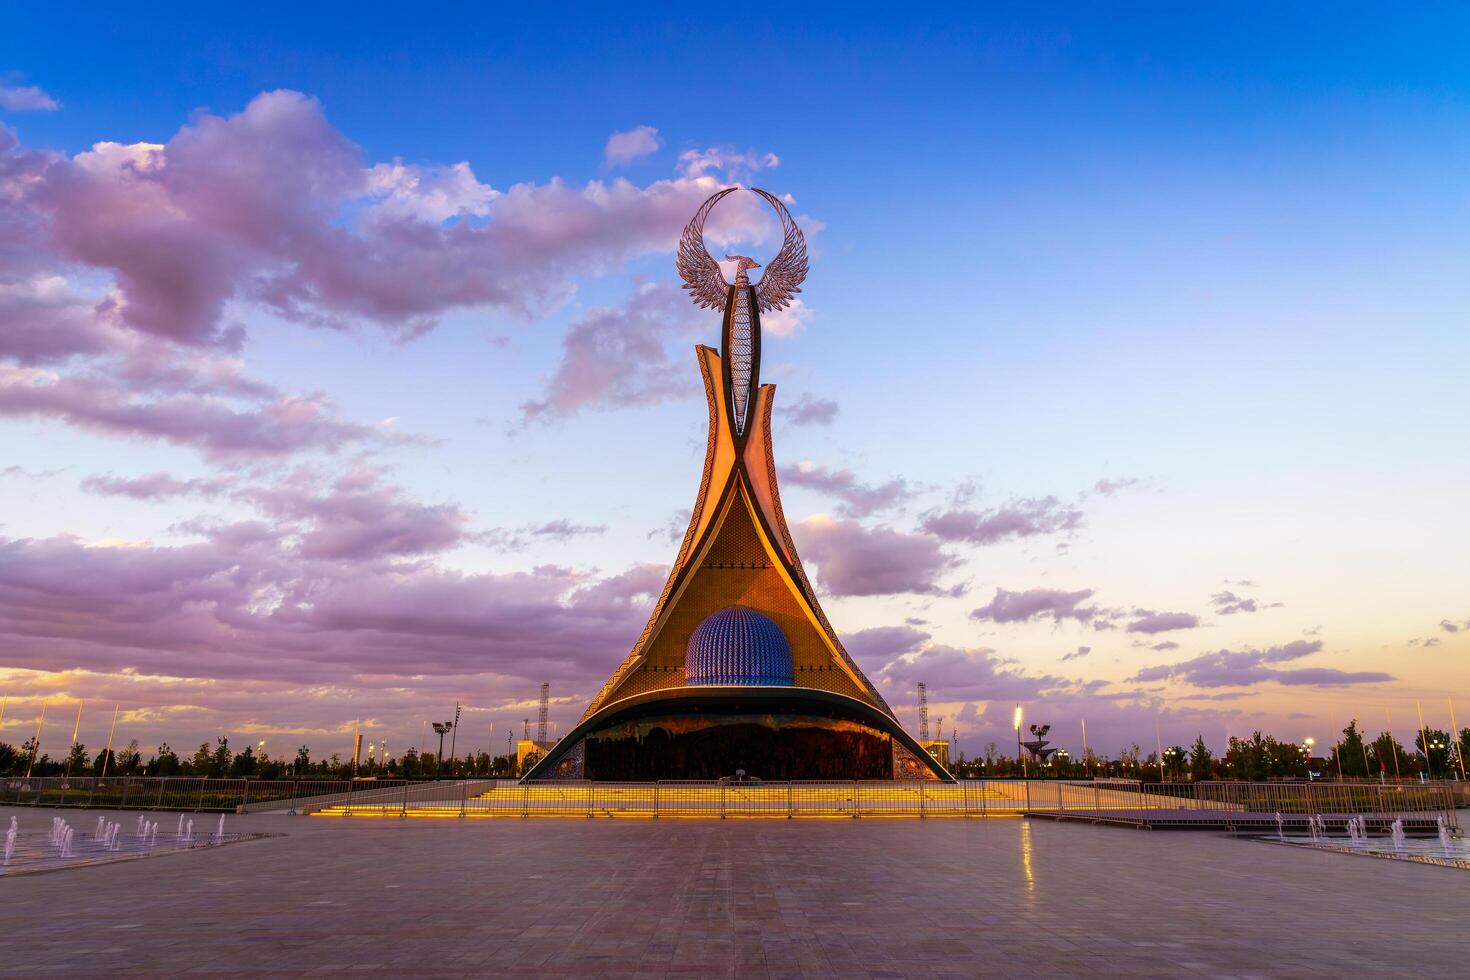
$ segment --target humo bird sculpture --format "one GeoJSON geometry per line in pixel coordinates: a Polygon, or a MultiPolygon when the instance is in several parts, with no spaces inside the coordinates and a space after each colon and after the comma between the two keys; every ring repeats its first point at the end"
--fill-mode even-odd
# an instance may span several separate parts
{"type": "Polygon", "coordinates": [[[760,343],[759,313],[788,308],[809,270],[804,236],[781,200],[759,188],[752,189],[776,210],[784,235],[779,253],[768,263],[758,283],[750,285],[748,270],[762,267],[759,262],[743,255],[727,255],[725,260],[736,262],[735,284],[727,283],[717,262],[709,253],[703,241],[704,222],[716,203],[739,188],[723,189],[707,199],[684,229],[678,249],[677,266],[686,288],[697,307],[723,310],[722,351],[734,431],[740,437],[745,433],[752,396],[758,386],[760,343]]]}

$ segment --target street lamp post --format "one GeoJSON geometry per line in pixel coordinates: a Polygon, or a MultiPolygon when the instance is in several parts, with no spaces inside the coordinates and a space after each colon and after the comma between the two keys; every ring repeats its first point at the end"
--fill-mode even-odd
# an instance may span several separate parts
{"type": "Polygon", "coordinates": [[[457,704],[454,718],[451,726],[453,733],[451,740],[451,777],[453,774],[452,767],[456,757],[457,729],[461,713],[461,706],[457,704]]]}
{"type": "Polygon", "coordinates": [[[431,722],[433,730],[439,737],[439,751],[436,757],[436,780],[442,770],[442,757],[444,736],[452,729],[452,722],[431,722]]]}
{"type": "Polygon", "coordinates": [[[1316,740],[1311,736],[1303,738],[1303,746],[1302,750],[1304,754],[1309,782],[1313,780],[1312,769],[1312,750],[1316,740]]]}
{"type": "MultiPolygon", "coordinates": [[[[1428,748],[1434,751],[1440,751],[1444,750],[1449,746],[1436,735],[1429,743],[1428,748]]],[[[1426,766],[1429,772],[1430,778],[1433,779],[1432,758],[1426,751],[1426,766]]]]}

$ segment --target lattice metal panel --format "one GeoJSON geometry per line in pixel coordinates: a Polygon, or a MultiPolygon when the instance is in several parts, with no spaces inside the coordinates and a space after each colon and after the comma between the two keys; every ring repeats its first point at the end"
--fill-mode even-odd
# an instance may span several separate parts
{"type": "Polygon", "coordinates": [[[732,406],[736,432],[743,435],[745,431],[753,369],[753,345],[748,283],[743,270],[737,278],[731,322],[730,350],[726,353],[730,361],[732,389],[732,406]]]}

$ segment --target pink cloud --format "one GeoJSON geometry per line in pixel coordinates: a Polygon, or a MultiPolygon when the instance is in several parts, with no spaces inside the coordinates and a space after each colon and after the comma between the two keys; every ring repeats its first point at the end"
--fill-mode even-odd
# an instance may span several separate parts
{"type": "Polygon", "coordinates": [[[604,163],[609,166],[625,165],[635,159],[656,152],[662,145],[662,141],[655,126],[641,125],[630,130],[613,133],[609,138],[604,150],[604,163]]]}
{"type": "Polygon", "coordinates": [[[922,529],[946,541],[963,542],[980,545],[987,545],[1009,540],[1075,530],[1081,523],[1083,516],[1081,510],[1061,504],[1056,497],[1018,499],[998,508],[982,511],[959,509],[929,512],[921,522],[922,529]]]}
{"type": "Polygon", "coordinates": [[[831,470],[825,466],[804,460],[793,466],[782,467],[779,472],[779,478],[783,485],[805,487],[834,497],[841,501],[839,508],[844,515],[855,517],[865,517],[877,512],[900,504],[912,496],[904,480],[897,478],[876,486],[860,483],[853,472],[847,469],[831,470]]]}
{"type": "Polygon", "coordinates": [[[305,450],[334,450],[348,442],[383,439],[384,435],[372,428],[339,420],[324,397],[280,396],[263,403],[241,406],[219,398],[189,395],[152,399],[136,397],[128,386],[100,376],[61,377],[40,370],[0,367],[0,417],[43,418],[110,435],[149,438],[197,448],[214,459],[249,455],[280,455],[305,450]]]}
{"type": "Polygon", "coordinates": [[[798,426],[815,425],[827,426],[832,424],[840,410],[837,401],[819,398],[805,391],[789,406],[775,409],[776,413],[784,418],[789,424],[798,426]]]}
{"type": "Polygon", "coordinates": [[[876,647],[893,652],[886,664],[864,664],[870,675],[911,731],[917,731],[917,683],[927,685],[932,725],[945,714],[943,737],[958,729],[961,750],[973,758],[989,751],[1002,755],[1014,754],[1013,704],[1023,705],[1026,722],[1054,723],[1053,742],[1081,757],[1080,722],[1085,720],[1092,750],[1115,755],[1152,729],[1153,718],[1161,720],[1166,744],[1190,740],[1199,731],[1214,736],[1236,713],[1218,708],[1164,703],[1156,694],[1136,689],[1111,690],[1107,682],[1071,679],[1030,672],[991,649],[932,644],[916,649],[901,649],[912,636],[890,634],[887,628],[876,628],[857,635],[870,634],[882,641],[876,647]]]}
{"type": "Polygon", "coordinates": [[[1145,482],[1141,479],[1134,477],[1112,479],[1100,479],[1094,483],[1093,492],[1105,496],[1112,496],[1124,490],[1140,487],[1145,482]]]}
{"type": "Polygon", "coordinates": [[[1049,618],[1056,622],[1071,619],[1086,623],[1095,620],[1104,613],[1096,607],[1081,605],[1095,594],[1095,590],[1089,589],[1066,591],[1040,588],[1016,592],[997,587],[994,597],[988,604],[971,611],[970,618],[1001,623],[1021,623],[1040,618],[1049,618]]]}
{"type": "Polygon", "coordinates": [[[1205,688],[1252,685],[1269,681],[1291,686],[1312,685],[1332,686],[1393,681],[1393,675],[1381,672],[1351,672],[1322,667],[1278,668],[1273,664],[1295,661],[1321,651],[1324,644],[1320,641],[1296,640],[1276,647],[1235,651],[1225,649],[1209,652],[1176,664],[1145,667],[1134,676],[1134,681],[1174,680],[1205,688]]]}
{"type": "Polygon", "coordinates": [[[1200,625],[1199,617],[1193,614],[1178,612],[1158,612],[1151,610],[1135,609],[1132,614],[1137,617],[1127,625],[1126,631],[1132,633],[1154,634],[1171,631],[1196,628],[1200,625]]]}
{"type": "Polygon", "coordinates": [[[842,634],[841,639],[844,647],[864,669],[878,670],[900,655],[913,651],[930,638],[930,634],[911,625],[874,627],[842,634]]]}
{"type": "Polygon", "coordinates": [[[61,108],[61,103],[37,86],[10,86],[0,85],[0,108],[14,112],[39,111],[53,111],[61,108]]]}
{"type": "Polygon", "coordinates": [[[753,150],[739,151],[730,146],[708,147],[703,150],[686,150],[679,155],[678,161],[681,174],[687,179],[696,179],[714,172],[722,172],[740,177],[748,177],[757,171],[778,167],[781,160],[773,153],[761,153],[753,150]]]}
{"type": "Polygon", "coordinates": [[[1285,604],[1279,602],[1267,603],[1261,602],[1253,598],[1242,597],[1229,590],[1224,590],[1211,596],[1210,601],[1216,612],[1227,615],[1242,613],[1254,613],[1261,609],[1278,608],[1285,604]]]}
{"type": "Polygon", "coordinates": [[[230,485],[229,481],[213,479],[198,479],[180,480],[162,471],[135,478],[120,478],[97,475],[82,480],[81,488],[86,491],[108,496],[121,496],[139,500],[156,501],[191,495],[214,496],[227,490],[230,485]]]}
{"type": "Polygon", "coordinates": [[[279,486],[244,489],[239,495],[256,505],[267,515],[279,521],[304,522],[298,545],[302,558],[361,561],[380,557],[421,555],[451,549],[466,539],[470,516],[452,504],[425,505],[410,498],[397,486],[379,482],[375,473],[360,468],[324,491],[315,472],[303,469],[279,486]]]}
{"type": "Polygon", "coordinates": [[[62,360],[78,354],[102,354],[115,348],[116,336],[97,315],[94,305],[71,291],[64,278],[58,275],[44,275],[28,279],[23,278],[10,282],[0,282],[0,357],[7,357],[23,365],[44,364],[62,360]]]}
{"type": "Polygon", "coordinates": [[[583,685],[609,671],[639,628],[666,569],[641,565],[602,580],[553,565],[505,574],[453,572],[419,564],[296,559],[269,527],[253,525],[225,529],[201,543],[172,547],[88,547],[72,538],[0,539],[0,635],[11,667],[45,670],[131,671],[168,677],[204,679],[245,678],[290,684],[348,683],[356,676],[396,677],[402,685],[425,673],[487,674],[583,685]]]}
{"type": "MultiPolygon", "coordinates": [[[[355,145],[329,124],[319,102],[295,91],[261,93],[234,116],[201,115],[163,144],[100,143],[74,157],[19,152],[9,131],[0,140],[0,200],[14,217],[0,222],[7,232],[57,260],[111,272],[116,286],[106,309],[133,330],[196,346],[228,346],[239,342],[222,320],[227,301],[257,300],[289,318],[322,326],[361,318],[405,335],[429,329],[444,312],[466,307],[496,307],[519,314],[540,313],[570,297],[574,277],[612,272],[630,257],[670,248],[697,204],[724,183],[712,171],[748,165],[744,157],[711,155],[679,177],[638,187],[624,180],[571,187],[558,180],[495,189],[481,183],[465,163],[450,166],[368,165],[355,145]]],[[[741,195],[716,213],[707,231],[712,240],[769,239],[775,226],[753,195],[741,195]]]]}
{"type": "Polygon", "coordinates": [[[545,387],[544,397],[521,404],[522,424],[569,417],[584,409],[609,409],[650,404],[676,397],[690,397],[698,393],[698,378],[692,358],[675,360],[668,352],[667,343],[677,334],[690,332],[698,322],[695,310],[681,291],[669,284],[645,284],[619,307],[593,309],[573,323],[563,338],[561,359],[545,387]]]}
{"type": "Polygon", "coordinates": [[[531,535],[558,541],[566,541],[579,537],[601,535],[607,531],[607,525],[581,525],[565,519],[558,519],[524,529],[531,535]]]}
{"type": "Polygon", "coordinates": [[[1003,667],[991,648],[963,649],[936,643],[913,655],[897,658],[885,666],[879,675],[883,685],[896,691],[913,691],[920,681],[930,688],[935,699],[954,700],[975,698],[1008,700],[1036,698],[1052,688],[1071,683],[1048,675],[1033,676],[1014,668],[1003,667]]]}
{"type": "Polygon", "coordinates": [[[863,596],[907,593],[955,595],[961,588],[942,589],[936,581],[958,563],[942,551],[941,542],[929,535],[907,533],[885,527],[867,528],[855,521],[845,521],[822,515],[816,515],[798,523],[793,530],[803,556],[817,565],[817,581],[828,593],[838,596],[863,596]]]}

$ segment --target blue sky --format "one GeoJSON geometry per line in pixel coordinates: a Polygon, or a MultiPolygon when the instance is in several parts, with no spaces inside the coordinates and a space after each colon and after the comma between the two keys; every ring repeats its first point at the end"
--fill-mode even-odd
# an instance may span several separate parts
{"type": "MultiPolygon", "coordinates": [[[[951,563],[894,595],[827,594],[832,619],[849,634],[924,620],[902,646],[874,645],[866,664],[903,712],[920,678],[972,741],[1004,728],[1017,697],[1066,726],[1088,711],[1113,739],[1144,738],[1160,712],[1172,741],[1261,727],[1322,737],[1336,717],[1467,695],[1465,463],[1470,245],[1470,18],[1459,8],[1224,8],[1183,17],[1173,8],[910,12],[850,5],[790,11],[592,6],[543,11],[457,9],[426,20],[393,7],[261,7],[239,14],[144,7],[59,18],[36,7],[10,12],[0,54],[0,87],[39,87],[58,109],[0,112],[22,150],[57,154],[59,175],[98,142],[169,144],[183,127],[239,116],[261,93],[287,89],[317,101],[300,118],[356,147],[363,167],[398,162],[426,175],[464,161],[483,189],[626,182],[641,191],[689,178],[679,155],[719,150],[714,176],[792,195],[815,251],[800,325],[769,343],[765,373],[785,405],[805,394],[840,406],[830,425],[777,424],[780,462],[843,470],[868,488],[904,480],[896,505],[856,515],[833,482],[786,480],[789,516],[911,536],[951,563]],[[1050,497],[1077,522],[982,543],[935,538],[925,518],[941,512],[1009,513],[1050,497]],[[998,593],[1079,593],[1121,617],[1100,630],[1061,610],[1003,623],[973,616],[998,593]],[[1289,681],[1260,674],[1264,652],[1320,643],[1292,665],[1392,680],[1289,681]],[[610,135],[652,126],[659,148],[621,164],[604,158],[610,135]],[[1159,634],[1126,631],[1134,610],[1181,612],[1199,625],[1159,634]],[[1145,672],[1207,656],[1242,673],[1184,666],[1158,683],[1145,672]],[[1257,597],[1259,612],[1220,613],[1222,591],[1257,597]]],[[[85,428],[57,413],[12,411],[0,424],[0,459],[25,470],[0,481],[7,540],[123,541],[164,563],[189,546],[225,548],[201,526],[262,519],[261,501],[310,466],[316,493],[354,464],[379,472],[379,490],[419,516],[462,512],[461,536],[320,569],[315,585],[369,573],[513,576],[546,564],[577,569],[579,588],[670,557],[664,525],[693,498],[703,436],[691,344],[717,342],[715,319],[661,305],[643,327],[688,387],[523,425],[519,406],[545,397],[578,324],[606,308],[624,330],[641,290],[675,283],[666,233],[656,244],[581,258],[529,312],[481,301],[436,309],[434,329],[403,341],[398,323],[350,317],[327,329],[246,296],[257,267],[237,271],[220,324],[240,325],[238,349],[172,335],[156,358],[221,357],[285,394],[321,393],[344,423],[371,427],[386,419],[415,442],[221,461],[185,440],[85,428]],[[156,473],[232,486],[142,498],[84,488],[88,476],[128,480],[156,473]],[[554,521],[605,529],[506,549],[495,535],[554,521]]],[[[298,671],[265,627],[241,670],[238,634],[209,632],[182,662],[154,663],[129,644],[21,629],[32,590],[11,609],[13,671],[0,653],[0,683],[38,711],[41,696],[135,700],[140,733],[335,731],[360,714],[405,743],[428,705],[461,696],[508,725],[542,678],[520,655],[466,644],[440,681],[351,665],[351,636],[321,641],[335,652],[298,671]],[[272,712],[219,696],[221,678],[244,679],[285,706],[272,712]],[[323,717],[298,718],[301,697],[334,674],[323,717]]],[[[88,259],[85,214],[63,226],[43,194],[35,205],[45,268],[0,265],[1,286],[61,280],[90,309],[115,286],[128,258],[88,259]]],[[[570,720],[635,637],[646,598],[630,593],[601,644],[555,669],[559,715],[570,720]]],[[[326,518],[275,505],[280,563],[326,518]]],[[[76,351],[44,369],[116,380],[108,356],[76,351]]],[[[184,611],[149,605],[160,635],[178,636],[184,611]]],[[[354,230],[360,198],[329,202],[336,226],[354,230]]],[[[501,220],[490,210],[447,218],[476,228],[501,220]]],[[[823,541],[797,523],[798,544],[810,555],[823,541]]],[[[192,180],[227,179],[205,159],[192,180]]]]}

